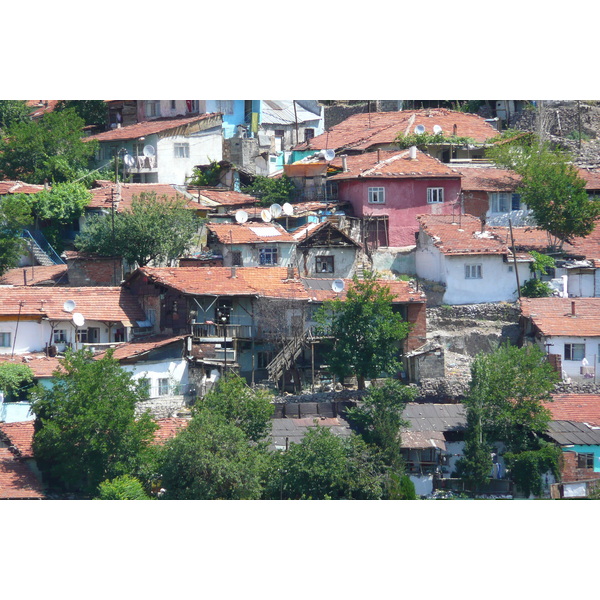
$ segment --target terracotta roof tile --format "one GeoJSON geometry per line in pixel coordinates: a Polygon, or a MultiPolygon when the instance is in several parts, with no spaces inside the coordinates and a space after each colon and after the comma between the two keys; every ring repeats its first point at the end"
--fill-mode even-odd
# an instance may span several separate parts
{"type": "Polygon", "coordinates": [[[58,265],[42,266],[40,265],[14,268],[7,271],[0,279],[0,285],[28,285],[53,284],[68,285],[67,265],[63,264],[58,265]]]}
{"type": "Polygon", "coordinates": [[[190,191],[197,190],[201,198],[204,198],[224,206],[250,206],[259,202],[259,199],[251,195],[226,189],[214,189],[190,188],[190,191]]]}
{"type": "Polygon", "coordinates": [[[600,298],[569,298],[550,297],[546,298],[521,298],[521,312],[524,317],[528,317],[540,331],[543,336],[591,337],[600,336],[600,298]],[[571,315],[574,306],[575,316],[571,315]]]}
{"type": "Polygon", "coordinates": [[[14,455],[23,458],[33,458],[33,452],[34,420],[6,423],[0,423],[0,437],[9,447],[12,446],[11,450],[14,455]]]}
{"type": "Polygon", "coordinates": [[[0,448],[0,499],[41,499],[45,498],[42,486],[25,463],[15,458],[9,450],[5,448],[0,448]]]}
{"type": "Polygon", "coordinates": [[[543,403],[543,406],[552,412],[552,420],[560,420],[582,422],[595,426],[600,426],[600,395],[596,394],[557,394],[552,396],[553,401],[543,403]]]}
{"type": "Polygon", "coordinates": [[[32,371],[35,378],[45,378],[52,377],[55,370],[59,368],[61,364],[61,359],[57,357],[51,357],[47,356],[43,353],[24,353],[11,358],[10,355],[0,355],[0,361],[5,362],[10,362],[16,364],[26,364],[32,371]]]}
{"type": "Polygon", "coordinates": [[[177,290],[184,294],[201,295],[247,296],[281,298],[307,300],[307,294],[295,270],[295,279],[288,279],[288,269],[284,267],[239,267],[235,269],[235,276],[232,277],[232,269],[228,267],[198,267],[154,268],[144,267],[135,272],[131,277],[138,275],[147,277],[152,281],[177,290]]]}
{"type": "Polygon", "coordinates": [[[600,190],[600,169],[588,169],[578,168],[578,173],[581,178],[585,180],[586,183],[585,188],[587,190],[600,190]]]}
{"type": "Polygon", "coordinates": [[[585,237],[578,237],[573,239],[569,244],[565,244],[565,249],[569,254],[582,255],[587,259],[597,261],[600,266],[600,218],[591,234],[585,237]]]}
{"type": "Polygon", "coordinates": [[[134,321],[143,321],[146,317],[136,298],[126,289],[118,287],[101,287],[92,286],[88,287],[6,286],[0,286],[0,316],[15,317],[19,314],[62,321],[71,320],[73,315],[63,310],[64,303],[68,300],[73,300],[76,304],[75,312],[83,314],[86,319],[102,321],[120,322],[130,327],[134,321]]]}
{"type": "Polygon", "coordinates": [[[104,132],[83,138],[84,141],[97,140],[101,142],[107,141],[126,140],[130,140],[145,136],[163,132],[192,124],[198,122],[217,117],[221,118],[220,113],[209,113],[193,117],[177,118],[161,118],[142,122],[104,132]]]}
{"type": "MultiPolygon", "coordinates": [[[[458,179],[462,176],[447,165],[423,152],[417,150],[415,159],[411,159],[409,150],[391,151],[370,152],[347,157],[346,161],[348,170],[330,177],[331,180],[339,180],[361,178],[390,178],[441,177],[458,179]]],[[[341,166],[341,159],[337,156],[334,165],[338,160],[341,166]]]]}
{"type": "Polygon", "coordinates": [[[5,180],[0,182],[0,195],[11,194],[23,193],[28,194],[37,193],[45,189],[44,185],[38,185],[30,184],[19,181],[11,181],[5,180]]]}
{"type": "Polygon", "coordinates": [[[488,228],[482,232],[482,224],[480,219],[471,215],[419,215],[417,218],[422,228],[434,241],[434,245],[444,254],[508,254],[508,248],[506,242],[498,238],[496,234],[488,228]]]}
{"type": "Polygon", "coordinates": [[[118,213],[131,208],[133,197],[138,197],[144,193],[148,194],[155,193],[158,198],[166,197],[171,200],[180,199],[184,199],[188,201],[188,207],[192,209],[200,208],[197,203],[186,196],[173,185],[169,184],[153,183],[137,183],[117,184],[109,182],[97,182],[101,185],[91,189],[92,199],[86,208],[111,210],[114,197],[115,205],[115,209],[118,213]]]}
{"type": "MultiPolygon", "coordinates": [[[[118,360],[132,358],[143,355],[153,350],[178,341],[183,340],[185,336],[177,336],[157,335],[142,338],[116,346],[113,353],[113,359],[118,360]]],[[[102,352],[93,357],[99,359],[105,356],[107,352],[102,352]]]]}
{"type": "Polygon", "coordinates": [[[480,143],[497,136],[499,132],[483,118],[477,115],[439,108],[375,113],[362,113],[353,115],[324,133],[312,139],[307,143],[299,144],[296,148],[300,150],[309,149],[338,149],[342,148],[365,149],[375,144],[392,144],[399,133],[413,133],[415,125],[423,125],[427,133],[432,134],[434,124],[442,127],[444,135],[452,136],[456,124],[456,135],[460,137],[469,137],[480,143]]]}
{"type": "Polygon", "coordinates": [[[188,426],[190,419],[173,417],[171,418],[167,418],[157,419],[156,422],[159,427],[154,434],[154,444],[163,444],[174,437],[182,430],[188,426]]]}
{"type": "MultiPolygon", "coordinates": [[[[317,278],[303,278],[302,280],[311,299],[317,302],[323,302],[337,298],[345,300],[348,291],[353,285],[353,279],[343,279],[345,284],[344,291],[339,294],[333,291],[331,286],[335,279],[317,278]]],[[[426,302],[422,295],[413,289],[409,282],[400,280],[396,280],[378,279],[378,283],[389,288],[394,297],[392,301],[398,303],[415,302],[426,302]]]]}
{"type": "MultiPolygon", "coordinates": [[[[550,241],[548,233],[544,230],[534,227],[513,227],[513,236],[515,244],[515,249],[523,251],[534,250],[540,252],[546,251],[550,245],[550,241]]],[[[491,226],[487,228],[502,241],[509,246],[511,245],[510,231],[509,227],[495,226],[491,226]]]]}
{"type": "Polygon", "coordinates": [[[489,166],[484,167],[480,166],[462,166],[455,166],[451,169],[462,175],[461,186],[463,191],[507,192],[514,192],[520,183],[521,177],[513,171],[489,166]]]}
{"type": "Polygon", "coordinates": [[[269,223],[261,223],[247,222],[242,224],[236,223],[207,223],[206,228],[213,233],[221,244],[246,244],[269,243],[296,243],[296,239],[283,228],[282,226],[275,222],[269,223]]]}

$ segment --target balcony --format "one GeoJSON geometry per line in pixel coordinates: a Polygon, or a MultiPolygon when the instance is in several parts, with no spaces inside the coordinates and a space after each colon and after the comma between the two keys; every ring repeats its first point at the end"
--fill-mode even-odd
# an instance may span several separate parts
{"type": "Polygon", "coordinates": [[[128,163],[130,164],[125,163],[125,172],[130,174],[149,173],[153,173],[158,171],[157,160],[157,156],[132,156],[128,163]]]}
{"type": "Polygon", "coordinates": [[[213,323],[192,323],[192,336],[194,341],[211,343],[224,341],[225,337],[229,341],[236,339],[251,339],[255,334],[255,327],[250,325],[228,324],[224,326],[213,323]]]}

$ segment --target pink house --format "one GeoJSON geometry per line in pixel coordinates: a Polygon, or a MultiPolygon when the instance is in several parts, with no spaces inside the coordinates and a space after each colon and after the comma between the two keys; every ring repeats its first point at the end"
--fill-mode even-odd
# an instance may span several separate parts
{"type": "Polygon", "coordinates": [[[363,220],[365,242],[373,247],[384,246],[398,247],[414,245],[419,226],[416,217],[421,214],[450,214],[460,210],[461,175],[447,165],[415,148],[400,151],[376,151],[353,156],[341,157],[343,171],[329,178],[330,182],[337,182],[337,196],[339,201],[348,202],[352,205],[354,216],[363,220]]]}

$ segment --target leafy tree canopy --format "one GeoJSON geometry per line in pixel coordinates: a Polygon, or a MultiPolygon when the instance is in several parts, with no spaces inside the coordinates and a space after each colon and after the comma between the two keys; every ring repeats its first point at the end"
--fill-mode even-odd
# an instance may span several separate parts
{"type": "Polygon", "coordinates": [[[99,485],[98,492],[96,499],[103,500],[145,500],[149,499],[142,484],[137,478],[127,475],[123,475],[110,480],[106,480],[99,485]]]}
{"type": "Polygon", "coordinates": [[[554,150],[547,144],[542,144],[532,135],[515,138],[512,142],[495,145],[488,152],[488,156],[498,164],[516,171],[522,178],[518,191],[521,195],[522,200],[532,212],[538,226],[548,232],[553,239],[553,245],[561,249],[563,243],[577,237],[585,237],[593,231],[596,219],[600,216],[600,204],[590,201],[585,190],[585,182],[579,175],[568,154],[559,150],[554,150]]]}
{"type": "Polygon", "coordinates": [[[61,100],[56,104],[55,111],[60,112],[72,108],[78,115],[84,121],[85,125],[103,125],[107,122],[108,111],[106,102],[102,100],[61,100]]]}
{"type": "Polygon", "coordinates": [[[6,362],[0,362],[0,391],[4,393],[5,401],[9,401],[18,400],[24,397],[28,389],[33,385],[34,377],[33,372],[29,366],[25,364],[18,364],[6,362]]]}
{"type": "Polygon", "coordinates": [[[0,275],[2,275],[8,270],[17,266],[20,258],[26,247],[25,241],[22,237],[23,229],[29,225],[33,220],[29,203],[26,199],[17,195],[6,195],[0,199],[0,275]]]}
{"type": "Polygon", "coordinates": [[[252,184],[243,188],[243,192],[259,198],[261,206],[269,206],[275,203],[281,204],[293,201],[297,196],[297,190],[292,180],[288,176],[284,175],[278,178],[273,178],[261,176],[256,176],[252,184]]]}
{"type": "Polygon", "coordinates": [[[147,389],[139,382],[133,381],[131,373],[123,370],[110,351],[102,358],[94,361],[91,352],[83,350],[76,352],[68,352],[54,376],[54,385],[51,389],[37,388],[31,408],[36,416],[33,450],[37,462],[49,484],[63,490],[91,495],[95,494],[101,482],[123,475],[136,476],[144,463],[144,455],[150,445],[157,426],[148,412],[135,418],[135,405],[147,397],[147,389]]]}
{"type": "Polygon", "coordinates": [[[31,109],[25,101],[17,100],[0,100],[0,130],[5,130],[15,123],[24,122],[30,120],[31,109]]]}
{"type": "Polygon", "coordinates": [[[192,210],[187,209],[185,199],[170,199],[164,196],[159,198],[153,191],[133,198],[131,208],[114,214],[114,223],[112,216],[97,215],[87,220],[82,231],[75,241],[76,248],[83,252],[94,253],[105,256],[122,256],[131,264],[136,263],[143,267],[152,261],[160,263],[176,258],[184,254],[196,241],[199,223],[192,210]]]}
{"type": "Polygon", "coordinates": [[[0,142],[0,176],[6,179],[15,179],[40,185],[46,179],[51,182],[73,181],[81,170],[88,168],[89,162],[96,150],[97,141],[84,142],[82,136],[84,121],[72,108],[63,111],[47,113],[37,121],[15,121],[5,130],[0,142]]]}
{"type": "Polygon", "coordinates": [[[393,374],[400,366],[398,358],[399,342],[407,337],[410,327],[392,307],[393,295],[388,287],[378,282],[374,273],[365,272],[364,279],[360,280],[355,276],[344,300],[337,299],[326,302],[315,317],[322,327],[332,335],[334,340],[333,347],[327,356],[331,370],[339,379],[353,374],[357,376],[359,388],[364,390],[366,378],[378,377],[383,373],[393,374]]]}

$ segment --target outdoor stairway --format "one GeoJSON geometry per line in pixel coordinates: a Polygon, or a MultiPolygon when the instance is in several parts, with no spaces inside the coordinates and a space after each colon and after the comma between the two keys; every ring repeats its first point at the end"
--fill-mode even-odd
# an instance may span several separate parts
{"type": "Polygon", "coordinates": [[[302,334],[293,338],[285,344],[283,348],[266,367],[268,374],[269,381],[277,381],[284,375],[285,371],[290,369],[300,354],[304,345],[310,342],[313,338],[312,328],[307,328],[302,334]]]}
{"type": "Polygon", "coordinates": [[[47,241],[41,232],[37,231],[32,232],[28,230],[24,230],[23,235],[29,248],[38,264],[44,266],[49,266],[57,264],[64,264],[64,262],[58,255],[53,248],[47,241]]]}

